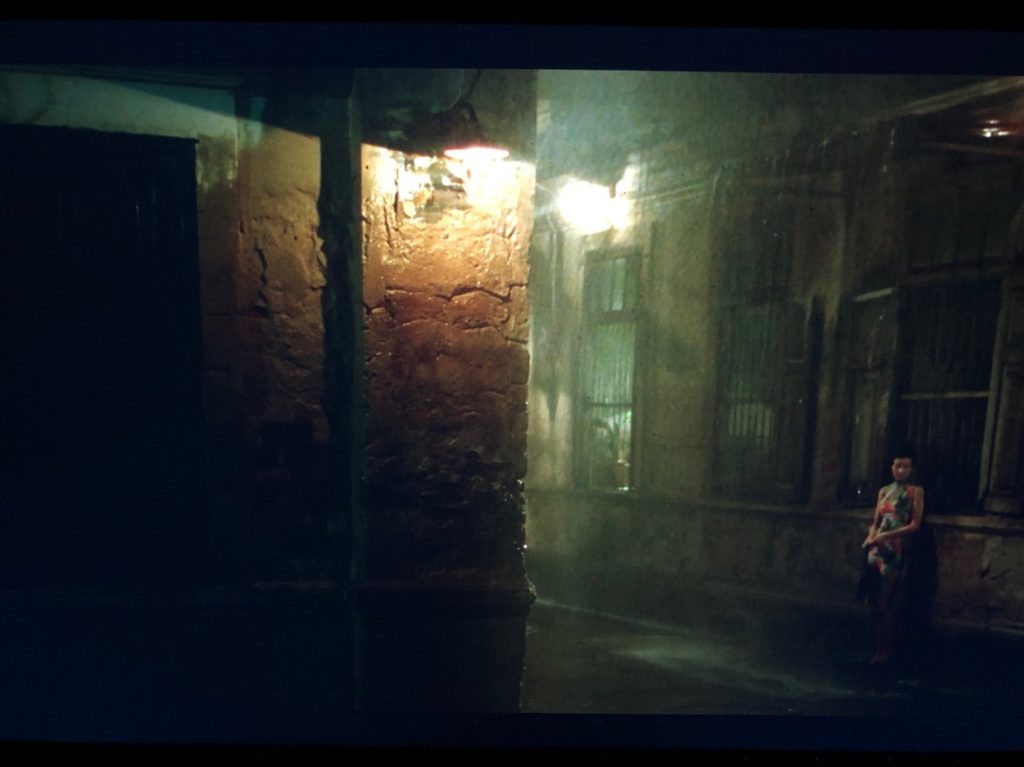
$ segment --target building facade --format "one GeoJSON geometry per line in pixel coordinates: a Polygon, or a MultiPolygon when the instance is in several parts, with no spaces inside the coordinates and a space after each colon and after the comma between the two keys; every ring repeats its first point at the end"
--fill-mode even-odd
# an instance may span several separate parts
{"type": "Polygon", "coordinates": [[[1020,337],[1024,156],[1020,148],[1021,81],[1007,79],[973,83],[821,127],[812,139],[797,131],[762,151],[700,153],[680,141],[639,141],[616,169],[592,183],[607,214],[600,222],[578,215],[572,203],[589,170],[564,168],[538,182],[552,194],[539,204],[532,260],[533,319],[528,526],[530,572],[542,594],[628,614],[735,629],[794,619],[785,606],[854,618],[863,610],[853,599],[862,557],[861,544],[896,445],[911,443],[917,453],[916,480],[926,489],[925,528],[916,538],[911,592],[920,625],[1015,631],[1024,626],[1022,552],[1020,337]]]}

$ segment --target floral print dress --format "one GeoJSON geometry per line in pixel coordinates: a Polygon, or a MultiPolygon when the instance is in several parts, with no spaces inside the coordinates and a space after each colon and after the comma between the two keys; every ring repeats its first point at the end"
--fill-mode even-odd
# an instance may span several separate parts
{"type": "MultiPolygon", "coordinates": [[[[904,483],[895,482],[882,489],[877,533],[882,533],[903,527],[910,523],[912,515],[912,507],[915,488],[904,483]]],[[[870,548],[867,557],[869,563],[877,568],[882,577],[882,593],[888,588],[891,575],[900,571],[906,546],[910,541],[904,536],[887,539],[870,548]]]]}

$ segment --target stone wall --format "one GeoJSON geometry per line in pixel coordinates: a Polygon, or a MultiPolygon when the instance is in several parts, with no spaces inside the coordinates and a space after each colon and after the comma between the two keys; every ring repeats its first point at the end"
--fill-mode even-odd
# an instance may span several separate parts
{"type": "Polygon", "coordinates": [[[323,325],[321,306],[325,264],[319,232],[318,200],[321,175],[320,143],[313,123],[303,132],[282,127],[290,113],[303,114],[304,101],[279,95],[268,100],[248,100],[249,115],[244,113],[240,138],[238,194],[244,205],[239,223],[240,251],[237,274],[240,329],[247,348],[242,361],[242,387],[250,429],[264,421],[309,424],[317,441],[323,442],[328,434],[323,409],[323,325]]]}
{"type": "Polygon", "coordinates": [[[526,469],[526,387],[529,373],[526,248],[532,227],[533,166],[512,161],[489,161],[473,167],[364,146],[363,177],[365,344],[368,414],[366,445],[366,577],[371,581],[424,581],[520,587],[525,583],[521,552],[523,545],[522,485],[526,469]]]}
{"type": "Polygon", "coordinates": [[[217,328],[206,335],[207,343],[218,347],[208,358],[223,363],[220,407],[210,406],[208,418],[220,417],[218,449],[211,457],[215,467],[214,518],[217,534],[225,549],[241,559],[227,569],[250,573],[250,577],[288,578],[321,575],[333,569],[337,553],[328,536],[333,518],[345,512],[334,509],[330,476],[342,468],[329,466],[329,430],[325,404],[325,333],[323,309],[327,261],[321,232],[321,197],[323,165],[320,136],[329,122],[337,131],[345,131],[347,114],[328,119],[329,99],[291,96],[281,89],[265,97],[241,94],[237,98],[238,124],[237,180],[234,186],[236,255],[231,273],[234,285],[233,304],[216,317],[217,328]]]}

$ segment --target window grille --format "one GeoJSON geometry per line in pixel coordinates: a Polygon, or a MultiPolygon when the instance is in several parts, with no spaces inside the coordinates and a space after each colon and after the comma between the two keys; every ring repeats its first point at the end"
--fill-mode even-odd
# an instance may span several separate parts
{"type": "Polygon", "coordinates": [[[639,258],[635,251],[609,250],[588,253],[584,271],[584,322],[581,358],[580,402],[577,429],[577,468],[580,484],[586,487],[624,491],[632,488],[634,389],[634,374],[636,361],[637,307],[639,258]]]}
{"type": "Polygon", "coordinates": [[[722,322],[719,355],[720,391],[718,409],[718,434],[715,471],[717,490],[732,497],[749,500],[796,502],[802,498],[806,483],[806,452],[813,406],[810,387],[813,302],[776,301],[762,304],[730,306],[722,322]]]}
{"type": "Polygon", "coordinates": [[[777,201],[765,207],[758,203],[749,203],[759,212],[750,214],[746,206],[732,216],[722,250],[722,274],[723,300],[719,310],[718,391],[713,487],[717,493],[736,499],[773,502],[801,502],[806,494],[811,427],[814,413],[812,390],[816,338],[814,301],[789,298],[789,279],[794,251],[792,214],[777,201]]]}
{"type": "Polygon", "coordinates": [[[918,479],[930,492],[929,504],[931,513],[972,508],[978,498],[981,457],[990,392],[991,371],[1000,293],[998,280],[972,282],[955,281],[917,286],[907,291],[905,362],[897,415],[897,436],[913,443],[918,453],[918,479]]]}

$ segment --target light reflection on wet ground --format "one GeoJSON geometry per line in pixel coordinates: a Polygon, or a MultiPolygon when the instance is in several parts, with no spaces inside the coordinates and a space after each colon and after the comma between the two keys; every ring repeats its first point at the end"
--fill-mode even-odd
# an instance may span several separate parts
{"type": "Polygon", "coordinates": [[[956,676],[940,662],[916,668],[895,668],[881,672],[867,669],[863,659],[839,652],[836,657],[788,657],[771,647],[760,647],[655,624],[633,622],[542,602],[535,605],[530,615],[522,704],[526,713],[697,714],[728,714],[869,717],[957,717],[967,712],[1015,710],[1020,700],[1019,674],[1002,675],[1002,685],[997,668],[989,678],[970,673],[956,676]]]}

